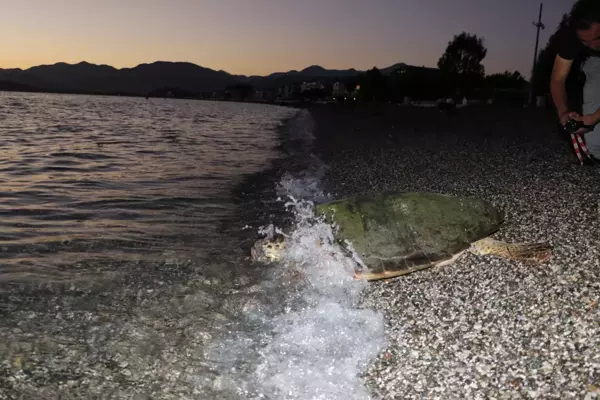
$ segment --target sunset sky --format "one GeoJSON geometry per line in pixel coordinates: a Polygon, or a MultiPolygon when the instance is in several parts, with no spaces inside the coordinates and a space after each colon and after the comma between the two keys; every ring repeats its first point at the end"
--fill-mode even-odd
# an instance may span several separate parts
{"type": "MultiPolygon", "coordinates": [[[[155,61],[188,61],[202,66],[235,74],[258,75],[303,68],[316,64],[332,69],[386,67],[398,62],[435,67],[439,58],[454,35],[464,31],[482,36],[489,53],[483,62],[488,73],[518,70],[529,78],[533,55],[536,28],[531,23],[537,20],[540,0],[224,0],[4,0],[0,13],[0,34],[3,39],[0,55],[0,68],[21,68],[58,62],[76,63],[82,61],[122,68],[155,61]]],[[[568,12],[575,0],[545,0],[542,20],[547,27],[540,34],[540,49],[556,28],[563,14],[568,12]]]]}

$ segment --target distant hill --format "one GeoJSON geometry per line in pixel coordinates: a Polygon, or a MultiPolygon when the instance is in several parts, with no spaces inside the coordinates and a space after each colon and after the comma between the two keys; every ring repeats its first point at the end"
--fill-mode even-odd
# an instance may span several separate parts
{"type": "Polygon", "coordinates": [[[28,85],[7,81],[0,81],[0,90],[7,91],[18,91],[25,92],[38,91],[33,87],[28,85]]]}
{"type": "MultiPolygon", "coordinates": [[[[164,88],[175,88],[187,93],[194,93],[219,91],[237,83],[248,83],[258,88],[274,87],[301,80],[324,79],[330,80],[348,78],[363,72],[354,69],[340,70],[330,70],[317,65],[310,66],[300,71],[277,72],[266,76],[255,76],[233,75],[223,71],[217,71],[187,62],[171,62],[159,61],[147,64],[141,64],[135,67],[118,69],[107,65],[96,65],[84,61],[76,64],[60,63],[36,66],[26,69],[0,69],[0,90],[33,90],[57,92],[111,94],[132,94],[145,95],[164,88]]],[[[381,69],[382,73],[388,73],[406,64],[396,64],[389,67],[381,69]]]]}
{"type": "Polygon", "coordinates": [[[159,61],[149,64],[141,64],[133,68],[118,69],[105,65],[97,65],[84,62],[76,64],[59,63],[51,65],[43,65],[29,68],[25,70],[15,69],[0,70],[0,81],[4,81],[33,86],[41,90],[92,93],[130,93],[145,94],[161,87],[180,87],[194,92],[220,90],[232,83],[236,82],[237,78],[223,71],[216,71],[185,62],[163,62],[159,61]]]}
{"type": "Polygon", "coordinates": [[[293,70],[285,72],[276,72],[263,77],[259,76],[243,77],[242,80],[255,86],[258,88],[263,88],[274,87],[303,80],[314,80],[318,79],[325,80],[329,80],[342,79],[358,75],[361,72],[354,69],[340,70],[330,70],[318,65],[312,65],[300,71],[296,70],[293,70]]]}

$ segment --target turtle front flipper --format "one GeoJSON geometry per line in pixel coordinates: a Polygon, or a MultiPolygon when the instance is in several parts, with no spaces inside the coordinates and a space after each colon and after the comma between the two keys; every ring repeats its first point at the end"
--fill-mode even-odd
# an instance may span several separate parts
{"type": "Polygon", "coordinates": [[[429,268],[433,266],[433,262],[429,264],[421,265],[415,265],[411,267],[402,269],[394,270],[382,270],[374,272],[368,271],[363,272],[361,271],[355,272],[354,279],[371,281],[375,280],[388,279],[408,274],[429,268]]]}
{"type": "Polygon", "coordinates": [[[508,243],[490,238],[488,237],[472,243],[470,251],[475,254],[480,255],[490,254],[522,262],[528,264],[537,264],[546,262],[552,257],[552,247],[546,243],[508,243]]]}

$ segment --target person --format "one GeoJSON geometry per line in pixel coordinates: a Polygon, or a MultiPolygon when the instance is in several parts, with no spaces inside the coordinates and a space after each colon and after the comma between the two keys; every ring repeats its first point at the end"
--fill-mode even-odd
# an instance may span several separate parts
{"type": "Polygon", "coordinates": [[[569,15],[568,22],[559,39],[550,84],[550,91],[558,116],[561,126],[571,119],[581,122],[589,128],[580,128],[576,133],[582,134],[589,152],[597,159],[600,159],[600,96],[600,0],[578,0],[573,6],[569,15]],[[583,89],[583,95],[582,114],[570,109],[565,83],[575,60],[580,61],[585,78],[583,89]]]}

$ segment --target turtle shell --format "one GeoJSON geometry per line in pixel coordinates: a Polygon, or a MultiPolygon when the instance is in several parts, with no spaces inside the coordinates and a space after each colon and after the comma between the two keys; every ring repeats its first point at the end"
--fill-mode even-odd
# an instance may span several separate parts
{"type": "Polygon", "coordinates": [[[316,215],[325,215],[326,221],[336,225],[336,239],[341,242],[347,239],[371,272],[396,271],[434,263],[448,259],[469,247],[471,243],[488,236],[498,229],[504,218],[504,214],[489,202],[480,199],[431,193],[383,192],[374,195],[352,197],[316,205],[316,215]]]}

